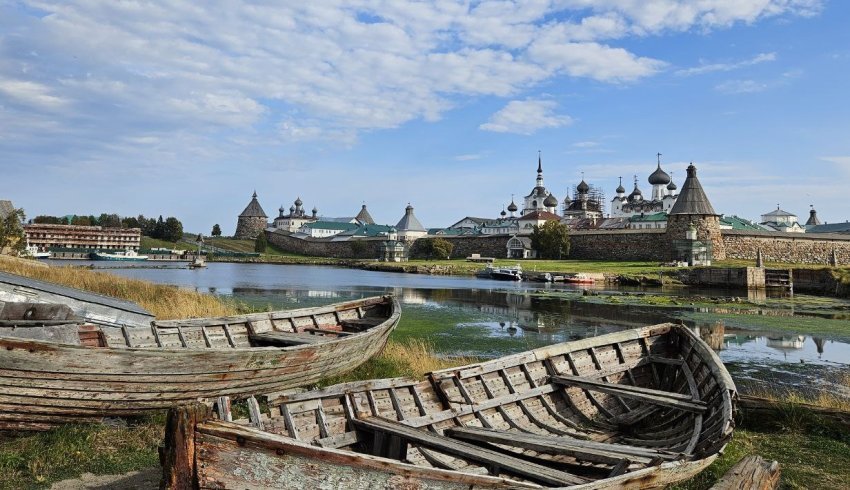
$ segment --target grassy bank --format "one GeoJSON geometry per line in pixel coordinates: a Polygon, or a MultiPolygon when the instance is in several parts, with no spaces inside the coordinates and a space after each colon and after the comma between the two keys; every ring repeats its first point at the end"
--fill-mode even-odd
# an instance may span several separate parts
{"type": "Polygon", "coordinates": [[[69,266],[65,267],[47,267],[37,261],[4,256],[0,256],[0,271],[7,272],[31,278],[55,283],[136,302],[160,319],[229,315],[237,313],[238,308],[236,304],[226,303],[213,296],[177,288],[173,286],[159,285],[139,280],[124,278],[105,272],[92,271],[85,268],[69,266]]]}

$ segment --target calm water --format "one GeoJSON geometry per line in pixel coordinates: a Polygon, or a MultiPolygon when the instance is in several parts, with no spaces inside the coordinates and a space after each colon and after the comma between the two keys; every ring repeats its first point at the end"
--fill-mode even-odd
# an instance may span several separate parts
{"type": "MultiPolygon", "coordinates": [[[[582,338],[654,323],[683,319],[717,351],[725,362],[770,368],[777,373],[787,372],[792,364],[797,372],[801,363],[814,369],[846,371],[850,362],[850,321],[824,319],[811,321],[847,323],[848,328],[845,337],[813,336],[805,332],[771,331],[769,327],[737,329],[725,325],[721,314],[706,320],[689,320],[684,309],[656,307],[645,305],[613,305],[577,301],[581,291],[579,287],[526,282],[515,283],[454,276],[436,276],[379,272],[319,266],[211,263],[207,269],[189,270],[172,263],[149,262],[137,267],[102,263],[51,261],[63,265],[93,265],[119,275],[183,287],[233,298],[257,307],[277,309],[310,306],[385,293],[396,294],[403,306],[402,321],[395,335],[399,338],[425,337],[442,354],[493,357],[552,343],[582,338]],[[558,293],[557,297],[547,298],[543,291],[558,293]]],[[[653,294],[690,295],[696,291],[676,288],[671,291],[654,290],[653,294]]]]}

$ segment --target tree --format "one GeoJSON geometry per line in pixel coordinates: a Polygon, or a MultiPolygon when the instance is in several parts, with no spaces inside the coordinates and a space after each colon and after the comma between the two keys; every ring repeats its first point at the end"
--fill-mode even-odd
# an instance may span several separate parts
{"type": "Polygon", "coordinates": [[[422,238],[415,241],[412,247],[410,254],[411,258],[420,259],[439,259],[443,260],[449,258],[454,247],[452,243],[442,238],[422,238]]]}
{"type": "Polygon", "coordinates": [[[98,222],[99,226],[107,228],[121,228],[122,225],[120,216],[117,214],[111,214],[103,213],[98,217],[98,222]]]}
{"type": "Polygon", "coordinates": [[[220,237],[222,233],[219,224],[214,224],[211,234],[214,237],[220,237]]]}
{"type": "Polygon", "coordinates": [[[121,226],[124,228],[142,228],[138,218],[132,217],[126,217],[121,219],[121,226]]]}
{"type": "Polygon", "coordinates": [[[181,222],[174,217],[168,217],[163,224],[163,231],[161,239],[176,243],[178,241],[183,238],[183,226],[181,222]]]}
{"type": "Polygon", "coordinates": [[[261,231],[257,237],[255,241],[255,252],[262,253],[266,251],[268,244],[267,238],[266,237],[265,232],[261,231]]]}
{"type": "Polygon", "coordinates": [[[31,222],[38,224],[68,224],[64,217],[63,218],[52,216],[43,215],[39,215],[34,218],[31,222]]]}
{"type": "Polygon", "coordinates": [[[568,255],[570,246],[569,231],[568,227],[558,221],[553,220],[545,222],[542,226],[534,226],[530,238],[533,248],[537,251],[539,258],[550,259],[560,259],[568,255]]]}
{"type": "Polygon", "coordinates": [[[153,228],[152,232],[150,236],[157,239],[164,239],[165,228],[164,221],[162,215],[160,215],[153,228]]]}
{"type": "Polygon", "coordinates": [[[13,209],[7,216],[0,220],[0,253],[8,247],[16,256],[26,248],[26,240],[23,229],[22,224],[25,219],[24,209],[13,209]]]}
{"type": "Polygon", "coordinates": [[[72,225],[85,226],[91,226],[97,223],[92,222],[93,217],[81,216],[74,216],[70,224],[72,225]]]}

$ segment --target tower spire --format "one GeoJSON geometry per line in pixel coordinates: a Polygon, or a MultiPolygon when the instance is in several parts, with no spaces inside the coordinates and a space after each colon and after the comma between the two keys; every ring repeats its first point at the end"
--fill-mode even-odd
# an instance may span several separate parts
{"type": "Polygon", "coordinates": [[[542,174],[542,163],[541,150],[538,150],[538,165],[537,172],[538,174],[542,174]]]}
{"type": "Polygon", "coordinates": [[[660,168],[660,159],[662,155],[662,153],[658,152],[657,155],[657,160],[658,168],[660,168]]]}

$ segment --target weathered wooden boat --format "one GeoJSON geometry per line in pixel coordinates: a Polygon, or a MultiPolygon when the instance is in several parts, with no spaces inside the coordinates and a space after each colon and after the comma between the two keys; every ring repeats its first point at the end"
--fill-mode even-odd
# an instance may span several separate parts
{"type": "Polygon", "coordinates": [[[570,284],[595,284],[595,279],[583,273],[576,273],[578,274],[569,275],[564,277],[563,282],[570,284]]]}
{"type": "Polygon", "coordinates": [[[57,424],[96,420],[105,416],[136,415],[146,410],[162,409],[196,400],[208,400],[221,396],[240,396],[306,385],[353,369],[380,351],[400,317],[399,305],[391,296],[364,299],[315,308],[214,318],[156,322],[146,328],[114,328],[74,323],[52,327],[61,330],[62,341],[35,340],[20,331],[31,328],[34,334],[40,334],[44,327],[26,322],[7,321],[5,325],[18,331],[18,336],[6,335],[0,328],[0,429],[45,429],[57,424]]]}
{"type": "Polygon", "coordinates": [[[166,487],[237,488],[473,488],[567,487],[576,489],[657,488],[692,477],[714,461],[732,435],[735,386],[716,354],[684,325],[664,324],[554,345],[482,363],[431,373],[421,382],[398,378],[340,384],[313,392],[268,394],[268,413],[261,412],[255,399],[249,399],[249,419],[230,422],[226,409],[220,420],[205,419],[204,411],[190,406],[170,413],[164,452],[164,483],[166,487]]]}
{"type": "Polygon", "coordinates": [[[97,294],[48,282],[42,281],[0,271],[0,302],[26,302],[64,304],[71,308],[75,315],[90,323],[101,325],[116,327],[126,326],[131,327],[144,327],[149,328],[154,316],[134,302],[97,294]]]}

